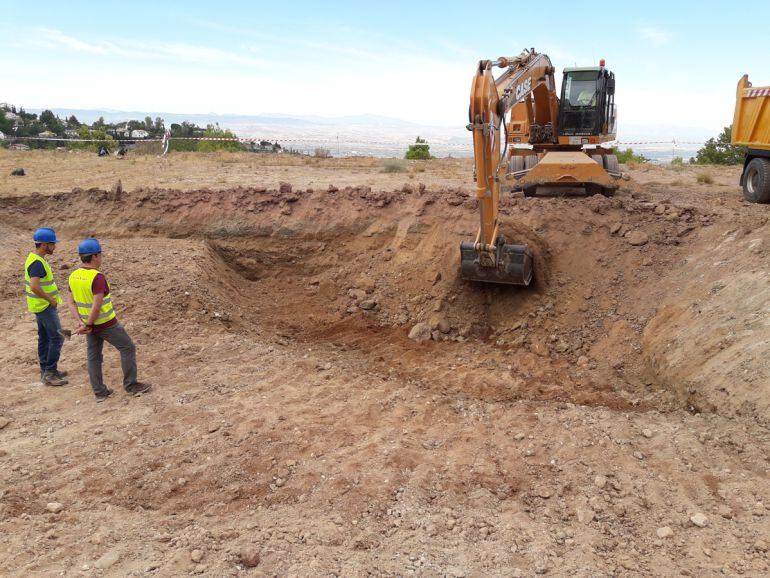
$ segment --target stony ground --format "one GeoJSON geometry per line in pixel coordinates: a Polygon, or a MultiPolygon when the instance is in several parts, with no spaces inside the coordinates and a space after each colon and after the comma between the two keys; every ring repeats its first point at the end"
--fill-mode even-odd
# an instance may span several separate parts
{"type": "MultiPolygon", "coordinates": [[[[301,162],[254,156],[138,157],[135,164],[73,153],[0,153],[0,174],[24,165],[29,176],[0,182],[0,365],[6,378],[0,421],[0,573],[13,576],[245,575],[253,576],[531,576],[767,575],[770,498],[768,482],[770,403],[768,252],[768,207],[742,203],[735,169],[635,166],[616,197],[504,198],[504,234],[535,249],[537,280],[530,289],[478,286],[458,279],[458,242],[474,236],[477,219],[467,159],[407,165],[406,173],[383,173],[383,161],[366,159],[301,162]],[[86,382],[84,342],[77,337],[65,345],[62,366],[71,371],[70,386],[46,389],[37,383],[34,324],[19,298],[20,269],[34,225],[54,225],[64,240],[51,261],[60,283],[76,265],[75,246],[87,233],[100,236],[119,317],[138,344],[141,377],[156,384],[152,393],[136,398],[118,396],[97,406],[86,382]],[[245,180],[218,185],[212,172],[221,165],[245,180]]],[[[120,383],[117,354],[106,351],[106,376],[112,386],[120,383]]]]}

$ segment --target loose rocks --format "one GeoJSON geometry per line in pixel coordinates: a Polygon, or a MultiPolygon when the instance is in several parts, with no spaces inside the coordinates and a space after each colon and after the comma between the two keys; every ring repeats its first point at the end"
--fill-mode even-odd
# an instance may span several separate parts
{"type": "Polygon", "coordinates": [[[431,328],[428,324],[423,322],[419,322],[413,326],[408,335],[409,338],[419,343],[425,342],[431,340],[431,328]]]}
{"type": "Polygon", "coordinates": [[[649,239],[648,235],[642,231],[634,230],[627,233],[625,237],[629,244],[633,246],[642,246],[648,243],[649,239]]]}
{"type": "Polygon", "coordinates": [[[253,546],[248,546],[243,548],[242,548],[239,555],[240,561],[244,566],[250,568],[258,566],[260,562],[260,555],[258,550],[253,546]]]}
{"type": "Polygon", "coordinates": [[[705,527],[708,523],[708,519],[705,515],[701,513],[697,513],[690,518],[690,521],[696,526],[701,527],[705,527]]]}
{"type": "Polygon", "coordinates": [[[61,503],[57,502],[51,502],[46,505],[46,509],[50,512],[55,514],[60,512],[63,510],[63,506],[61,503]]]}

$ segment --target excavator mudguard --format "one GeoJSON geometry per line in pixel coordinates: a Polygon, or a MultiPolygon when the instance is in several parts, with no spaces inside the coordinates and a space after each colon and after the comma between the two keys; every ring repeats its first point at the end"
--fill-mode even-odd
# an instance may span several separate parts
{"type": "Polygon", "coordinates": [[[615,179],[598,163],[585,153],[568,151],[552,151],[546,153],[532,169],[528,171],[517,184],[525,189],[540,186],[570,186],[577,187],[596,186],[609,190],[617,189],[618,185],[615,179]]]}
{"type": "Polygon", "coordinates": [[[527,245],[507,244],[502,236],[498,236],[495,248],[494,255],[482,255],[481,251],[477,250],[478,244],[468,241],[462,241],[460,245],[461,259],[461,276],[466,280],[528,286],[531,282],[533,277],[533,256],[527,245]],[[481,262],[486,257],[496,265],[492,266],[481,265],[481,262]]]}

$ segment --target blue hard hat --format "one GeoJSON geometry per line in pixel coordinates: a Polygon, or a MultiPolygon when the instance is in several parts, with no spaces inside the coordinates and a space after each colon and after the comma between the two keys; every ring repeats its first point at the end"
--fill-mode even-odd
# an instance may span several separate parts
{"type": "Polygon", "coordinates": [[[50,228],[39,228],[34,231],[33,238],[34,242],[39,243],[58,243],[54,229],[50,228]]]}
{"type": "Polygon", "coordinates": [[[97,254],[102,252],[101,246],[98,240],[94,238],[89,238],[84,240],[79,244],[78,249],[78,253],[81,255],[92,255],[97,254]]]}

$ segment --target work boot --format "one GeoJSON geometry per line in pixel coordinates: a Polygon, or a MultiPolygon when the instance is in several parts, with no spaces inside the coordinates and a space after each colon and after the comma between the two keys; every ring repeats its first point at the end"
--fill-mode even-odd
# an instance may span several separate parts
{"type": "Polygon", "coordinates": [[[131,384],[125,388],[126,392],[132,395],[138,395],[147,392],[152,388],[151,384],[147,383],[136,382],[136,383],[131,384]]]}
{"type": "Polygon", "coordinates": [[[58,370],[54,370],[54,374],[55,373],[57,377],[62,378],[66,378],[68,375],[68,371],[64,370],[60,370],[56,369],[58,370]]]}
{"type": "Polygon", "coordinates": [[[96,399],[97,403],[103,402],[114,394],[113,390],[105,387],[104,391],[97,394],[96,395],[96,399]]]}
{"type": "Polygon", "coordinates": [[[68,384],[68,380],[58,376],[55,371],[45,371],[41,379],[43,385],[50,386],[62,386],[68,384]]]}

